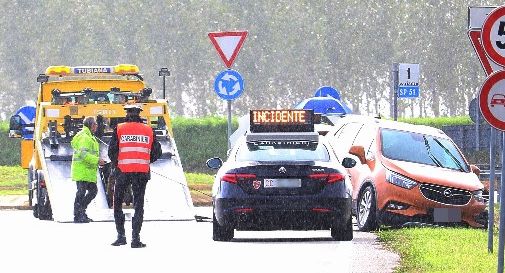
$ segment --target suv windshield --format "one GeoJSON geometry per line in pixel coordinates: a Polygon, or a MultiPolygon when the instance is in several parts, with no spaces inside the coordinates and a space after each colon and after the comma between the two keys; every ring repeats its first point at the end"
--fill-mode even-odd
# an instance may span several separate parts
{"type": "Polygon", "coordinates": [[[433,136],[410,132],[387,129],[381,129],[382,149],[383,155],[388,158],[398,160],[418,163],[468,172],[469,168],[461,155],[453,143],[449,139],[433,137],[433,136]]]}
{"type": "Polygon", "coordinates": [[[265,146],[267,145],[256,146],[255,149],[250,149],[245,141],[244,141],[238,149],[236,157],[236,161],[329,161],[329,156],[327,148],[323,144],[319,143],[315,149],[307,149],[291,147],[265,146]]]}

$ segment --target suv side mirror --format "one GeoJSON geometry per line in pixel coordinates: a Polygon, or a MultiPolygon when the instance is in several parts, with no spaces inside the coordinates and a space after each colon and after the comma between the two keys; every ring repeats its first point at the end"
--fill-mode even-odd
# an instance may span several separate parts
{"type": "Polygon", "coordinates": [[[218,169],[223,165],[223,161],[218,157],[215,157],[208,159],[206,162],[207,167],[211,169],[218,169]]]}
{"type": "Polygon", "coordinates": [[[354,159],[347,157],[345,158],[344,158],[342,162],[342,166],[346,168],[352,168],[356,165],[356,161],[354,159]]]}
{"type": "Polygon", "coordinates": [[[21,132],[22,128],[21,119],[19,115],[14,115],[10,118],[9,129],[9,137],[12,138],[20,138],[21,136],[21,132]]]}
{"type": "Polygon", "coordinates": [[[363,146],[351,146],[351,148],[349,150],[349,154],[355,155],[360,160],[361,164],[365,164],[366,163],[365,152],[363,146]]]}
{"type": "Polygon", "coordinates": [[[480,176],[481,171],[480,168],[475,165],[471,164],[470,167],[472,172],[476,174],[478,176],[480,176]]]}

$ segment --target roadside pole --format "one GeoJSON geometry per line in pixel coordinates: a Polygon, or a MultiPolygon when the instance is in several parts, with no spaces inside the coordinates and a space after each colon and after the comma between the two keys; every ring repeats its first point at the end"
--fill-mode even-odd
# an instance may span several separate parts
{"type": "MultiPolygon", "coordinates": [[[[498,273],[504,273],[504,249],[505,227],[505,208],[505,198],[500,198],[500,210],[499,233],[498,266],[498,273]]],[[[502,165],[501,174],[501,178],[500,195],[505,197],[505,189],[504,185],[505,181],[505,133],[502,133],[502,144],[501,167],[502,165]]]]}
{"type": "Polygon", "coordinates": [[[227,100],[228,117],[227,134],[228,144],[228,148],[227,150],[228,152],[231,148],[231,144],[230,137],[232,133],[232,126],[231,109],[231,100],[227,100]]]}
{"type": "Polygon", "coordinates": [[[495,137],[496,133],[495,129],[491,126],[490,139],[490,163],[489,186],[489,208],[488,215],[489,213],[488,220],[488,253],[493,253],[493,242],[494,220],[494,205],[495,177],[495,137]]]}
{"type": "Polygon", "coordinates": [[[480,113],[480,110],[479,105],[477,102],[477,106],[476,125],[476,151],[479,151],[480,149],[480,118],[478,113],[480,113]]]}
{"type": "Polygon", "coordinates": [[[392,68],[392,84],[393,104],[393,115],[394,121],[397,121],[398,103],[398,79],[399,67],[399,63],[393,63],[392,68]]]}

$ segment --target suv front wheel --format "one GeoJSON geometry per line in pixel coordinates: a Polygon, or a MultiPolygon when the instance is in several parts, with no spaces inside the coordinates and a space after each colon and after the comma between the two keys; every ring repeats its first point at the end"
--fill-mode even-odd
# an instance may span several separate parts
{"type": "Polygon", "coordinates": [[[367,185],[360,193],[358,197],[356,213],[357,223],[358,227],[360,231],[369,231],[376,230],[378,226],[377,222],[376,207],[376,195],[374,190],[371,185],[367,185]]]}

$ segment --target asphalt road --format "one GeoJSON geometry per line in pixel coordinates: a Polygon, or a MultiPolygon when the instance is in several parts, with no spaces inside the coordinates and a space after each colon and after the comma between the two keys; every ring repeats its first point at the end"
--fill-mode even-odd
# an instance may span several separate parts
{"type": "MultiPolygon", "coordinates": [[[[129,245],[118,247],[109,246],[116,236],[113,222],[95,222],[87,224],[60,223],[35,219],[28,210],[0,210],[0,271],[5,272],[168,272],[339,272],[392,272],[399,260],[399,256],[382,248],[372,233],[355,232],[353,242],[336,242],[331,240],[330,231],[285,231],[259,232],[237,231],[234,240],[230,242],[216,242],[212,240],[212,223],[191,221],[156,221],[144,223],[141,235],[142,239],[148,246],[144,249],[132,249],[129,245]]],[[[209,216],[212,208],[197,208],[197,215],[209,216]]],[[[128,241],[131,233],[131,222],[126,223],[128,241]]]]}

